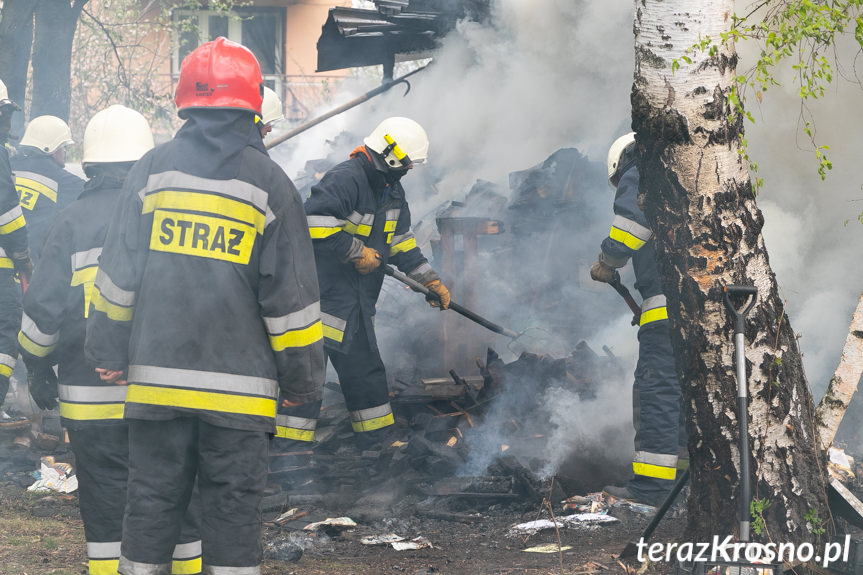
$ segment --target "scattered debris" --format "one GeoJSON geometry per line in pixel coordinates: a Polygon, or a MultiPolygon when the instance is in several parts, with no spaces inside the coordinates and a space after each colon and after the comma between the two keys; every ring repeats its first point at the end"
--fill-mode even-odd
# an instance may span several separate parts
{"type": "Polygon", "coordinates": [[[618,519],[609,515],[598,514],[594,513],[580,513],[572,515],[559,517],[554,520],[542,519],[528,522],[516,525],[510,530],[509,535],[513,536],[532,535],[546,529],[563,528],[593,528],[601,524],[618,522],[618,519]]]}
{"type": "Polygon", "coordinates": [[[433,548],[432,543],[427,539],[421,536],[408,541],[402,541],[392,542],[391,544],[394,549],[398,551],[409,550],[413,550],[425,548],[433,548]]]}
{"type": "Polygon", "coordinates": [[[523,552],[547,554],[556,553],[569,550],[574,547],[568,545],[564,546],[560,546],[559,544],[545,544],[527,548],[522,550],[523,552]]]}
{"type": "Polygon", "coordinates": [[[854,458],[846,454],[844,450],[834,447],[830,447],[828,454],[828,469],[832,475],[844,483],[853,482],[855,479],[854,466],[854,458]]]}
{"type": "Polygon", "coordinates": [[[391,534],[363,537],[360,542],[364,545],[387,545],[396,542],[402,541],[406,538],[391,533],[391,534]]]}
{"type": "Polygon", "coordinates": [[[45,492],[54,491],[62,493],[70,493],[76,491],[78,486],[78,480],[74,473],[71,465],[67,463],[56,462],[52,456],[46,456],[41,458],[40,463],[40,470],[34,472],[34,476],[37,480],[27,488],[28,491],[40,493],[45,492]]]}
{"type": "Polygon", "coordinates": [[[357,525],[350,517],[338,517],[336,518],[328,518],[322,521],[312,523],[304,527],[304,530],[309,531],[316,531],[321,528],[325,528],[328,530],[342,530],[354,527],[357,525]]]}

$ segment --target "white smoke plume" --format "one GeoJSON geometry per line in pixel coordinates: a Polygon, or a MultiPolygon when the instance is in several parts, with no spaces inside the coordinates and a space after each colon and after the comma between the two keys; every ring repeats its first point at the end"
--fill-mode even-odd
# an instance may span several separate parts
{"type": "MultiPolygon", "coordinates": [[[[433,210],[449,200],[461,200],[478,178],[508,187],[507,174],[539,163],[561,147],[576,147],[593,161],[604,163],[609,143],[630,129],[630,95],[634,63],[632,0],[607,0],[603,2],[544,0],[497,0],[490,25],[463,22],[445,40],[431,67],[411,78],[412,91],[404,98],[399,87],[310,131],[273,152],[292,177],[300,173],[306,160],[324,156],[336,147],[325,143],[344,130],[356,136],[338,145],[343,158],[384,116],[411,116],[426,127],[431,141],[429,165],[419,169],[436,182],[436,192],[412,191],[413,173],[404,180],[415,221],[433,216],[433,210]]],[[[834,170],[823,183],[798,125],[799,103],[791,76],[784,74],[783,87],[769,90],[761,107],[752,110],[758,124],[746,126],[751,153],[767,181],[758,201],[764,212],[767,247],[804,354],[804,364],[817,401],[838,360],[850,318],[863,284],[863,267],[856,265],[863,226],[856,217],[863,210],[859,156],[863,139],[863,115],[859,114],[860,87],[839,78],[823,102],[812,104],[819,140],[830,144],[834,170]]],[[[602,442],[610,425],[628,438],[616,447],[631,450],[631,380],[617,383],[593,405],[558,395],[548,398],[547,405],[559,404],[553,452],[545,453],[548,474],[583,442],[602,442]]],[[[588,288],[589,280],[575,287],[585,304],[617,310],[588,338],[594,350],[606,345],[633,368],[638,344],[625,307],[613,291],[588,288]]],[[[612,218],[612,196],[607,189],[596,189],[596,227],[566,230],[565,241],[586,244],[597,250],[612,218]]],[[[363,73],[340,86],[331,106],[339,105],[376,86],[380,80],[363,73]]],[[[410,321],[387,327],[379,318],[377,329],[388,366],[387,346],[400,338],[410,321]]],[[[506,318],[507,303],[494,288],[482,298],[484,309],[496,318],[506,318]]],[[[853,72],[853,55],[843,54],[850,76],[853,72]]],[[[740,69],[746,69],[748,47],[743,47],[740,69]]],[[[632,275],[623,278],[632,286],[632,275]]]]}

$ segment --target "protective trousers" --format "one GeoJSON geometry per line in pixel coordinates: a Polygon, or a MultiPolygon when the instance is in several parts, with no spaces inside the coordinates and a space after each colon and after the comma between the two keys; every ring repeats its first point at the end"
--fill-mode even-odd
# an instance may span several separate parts
{"type": "Polygon", "coordinates": [[[633,421],[635,429],[635,455],[633,463],[634,479],[626,486],[638,499],[650,503],[660,503],[673,484],[678,466],[678,455],[682,453],[688,461],[686,437],[681,408],[681,391],[675,368],[675,362],[670,335],[670,321],[664,320],[649,323],[639,329],[639,352],[633,389],[633,421]]]}
{"type": "Polygon", "coordinates": [[[4,403],[9,387],[9,380],[16,363],[18,355],[17,342],[17,337],[21,324],[22,313],[20,285],[15,281],[13,269],[0,269],[0,407],[4,403]]]}
{"type": "Polygon", "coordinates": [[[129,448],[130,462],[127,505],[124,520],[119,572],[124,575],[170,575],[174,543],[179,535],[184,511],[189,503],[196,477],[201,505],[202,570],[205,575],[259,575],[262,555],[261,530],[262,499],[267,477],[267,433],[214,426],[192,416],[162,421],[129,419],[129,448]]]}
{"type": "MultiPolygon", "coordinates": [[[[394,419],[390,403],[385,367],[378,350],[371,347],[362,321],[347,353],[342,353],[325,348],[326,355],[336,371],[345,400],[358,448],[369,449],[384,447],[389,438],[394,419]]],[[[320,411],[321,401],[290,408],[279,407],[277,418],[277,432],[272,449],[282,452],[301,449],[303,444],[308,446],[313,439],[315,424],[320,411]]]]}
{"type": "MultiPolygon", "coordinates": [[[[116,575],[121,551],[122,524],[126,501],[129,458],[129,439],[128,426],[122,423],[114,425],[82,425],[68,431],[70,443],[75,456],[80,510],[84,526],[89,564],[89,575],[116,575]]],[[[180,538],[174,548],[171,571],[172,575],[193,575],[201,572],[201,544],[198,532],[200,506],[196,496],[186,511],[180,538]]]]}

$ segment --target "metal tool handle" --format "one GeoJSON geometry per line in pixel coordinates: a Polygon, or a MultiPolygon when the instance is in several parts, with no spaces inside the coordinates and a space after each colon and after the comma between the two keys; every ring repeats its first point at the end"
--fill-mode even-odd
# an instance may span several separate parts
{"type": "Polygon", "coordinates": [[[615,269],[613,278],[610,284],[621,296],[625,301],[633,314],[632,325],[636,326],[640,324],[641,308],[636,302],[626,286],[622,284],[619,273],[615,269]]]}
{"type": "Polygon", "coordinates": [[[735,318],[734,336],[736,371],[738,394],[738,416],[740,423],[740,438],[739,442],[741,478],[741,492],[740,527],[739,540],[747,543],[749,539],[751,490],[750,479],[748,423],[748,391],[745,360],[744,337],[745,318],[753,308],[757,300],[757,288],[753,286],[728,285],[723,288],[725,305],[735,318]],[[749,301],[747,306],[744,301],[745,307],[737,308],[730,298],[741,295],[745,295],[749,301]]]}
{"type": "MultiPolygon", "coordinates": [[[[448,308],[494,332],[516,340],[519,336],[518,333],[498,325],[488,320],[466,308],[450,300],[448,308]]],[[[431,299],[440,303],[440,296],[422,284],[412,279],[406,275],[396,270],[391,265],[384,265],[383,269],[385,273],[407,285],[412,289],[425,295],[427,299],[431,299]]]]}

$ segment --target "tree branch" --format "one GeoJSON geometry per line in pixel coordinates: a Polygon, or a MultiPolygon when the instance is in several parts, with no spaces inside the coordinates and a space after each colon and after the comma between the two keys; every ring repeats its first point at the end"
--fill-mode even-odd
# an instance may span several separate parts
{"type": "Polygon", "coordinates": [[[111,34],[104,24],[91,13],[83,7],[87,0],[78,0],[82,3],[82,12],[86,15],[102,30],[111,44],[113,50],[119,67],[118,72],[118,77],[123,85],[128,85],[128,77],[117,46],[111,34]]]}

